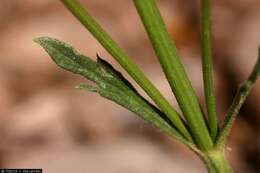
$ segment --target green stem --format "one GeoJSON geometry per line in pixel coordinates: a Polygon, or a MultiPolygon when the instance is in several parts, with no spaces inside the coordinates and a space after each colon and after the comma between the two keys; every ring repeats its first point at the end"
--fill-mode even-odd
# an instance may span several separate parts
{"type": "Polygon", "coordinates": [[[225,156],[225,153],[222,151],[211,151],[202,157],[202,159],[206,165],[207,167],[208,173],[233,173],[233,171],[228,161],[225,156]]]}
{"type": "Polygon", "coordinates": [[[63,3],[74,15],[85,27],[99,42],[116,60],[133,78],[144,90],[152,99],[157,105],[168,117],[176,127],[188,140],[192,141],[192,139],[184,124],[181,119],[179,115],[162,95],[159,91],[149,80],[144,74],[138,67],[128,56],[115,42],[102,28],[88,13],[77,1],[73,0],[61,0],[63,3]]]}
{"type": "Polygon", "coordinates": [[[210,4],[210,0],[202,0],[201,5],[201,35],[202,41],[201,39],[202,49],[202,62],[203,76],[204,88],[205,98],[207,109],[208,120],[208,124],[210,131],[211,136],[214,141],[215,139],[217,134],[218,128],[218,121],[216,111],[216,107],[214,91],[213,78],[212,74],[213,69],[212,58],[211,34],[211,15],[210,4]]]}
{"type": "Polygon", "coordinates": [[[160,13],[154,0],[134,0],[135,5],[141,18],[150,39],[152,43],[154,49],[157,55],[171,87],[173,92],[175,95],[181,109],[189,125],[193,136],[199,148],[203,150],[207,150],[212,147],[213,144],[206,126],[196,95],[189,80],[182,64],[178,55],[175,47],[167,30],[160,13]]]}
{"type": "Polygon", "coordinates": [[[241,84],[228,111],[224,121],[223,127],[220,132],[217,139],[216,144],[215,143],[216,148],[220,148],[224,146],[231,129],[235,120],[237,114],[239,113],[240,109],[245,101],[251,90],[258,77],[260,74],[260,47],[259,49],[259,53],[257,62],[255,66],[247,80],[241,84]]]}

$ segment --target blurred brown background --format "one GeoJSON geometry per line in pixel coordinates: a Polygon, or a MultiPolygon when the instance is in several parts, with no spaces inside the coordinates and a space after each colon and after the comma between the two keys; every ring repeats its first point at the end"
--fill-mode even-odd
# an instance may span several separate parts
{"type": "MultiPolygon", "coordinates": [[[[64,7],[58,0],[1,0],[0,11],[0,133],[0,167],[17,168],[43,168],[45,172],[51,173],[62,172],[109,173],[180,173],[184,172],[201,173],[206,171],[202,164],[190,151],[174,140],[170,139],[142,121],[130,112],[92,93],[76,90],[74,86],[85,81],[85,79],[62,70],[56,66],[39,46],[32,42],[33,37],[48,36],[60,39],[71,44],[82,53],[94,58],[97,53],[123,71],[118,65],[64,7]]],[[[213,13],[214,47],[214,73],[219,117],[222,119],[233,97],[238,84],[246,78],[256,60],[258,46],[260,42],[260,0],[215,0],[213,13]]],[[[177,107],[176,103],[152,50],[131,0],[80,0],[84,5],[124,49],[128,52],[168,99],[177,107]]],[[[159,4],[168,27],[176,43],[192,82],[202,103],[203,99],[199,37],[199,0],[158,0],[159,4]]],[[[257,173],[260,169],[260,91],[258,82],[249,97],[238,118],[230,139],[228,154],[232,164],[237,173],[257,173]]]]}

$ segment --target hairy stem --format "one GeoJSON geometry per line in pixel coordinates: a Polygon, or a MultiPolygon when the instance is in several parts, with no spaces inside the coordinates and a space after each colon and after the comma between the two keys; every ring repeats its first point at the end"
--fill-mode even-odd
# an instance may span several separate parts
{"type": "Polygon", "coordinates": [[[260,74],[260,47],[259,49],[259,53],[257,62],[253,70],[247,80],[240,85],[232,103],[228,111],[224,121],[223,127],[217,139],[215,146],[218,148],[224,147],[226,141],[231,129],[234,122],[237,114],[239,113],[240,109],[245,101],[251,90],[258,77],[260,74]]]}

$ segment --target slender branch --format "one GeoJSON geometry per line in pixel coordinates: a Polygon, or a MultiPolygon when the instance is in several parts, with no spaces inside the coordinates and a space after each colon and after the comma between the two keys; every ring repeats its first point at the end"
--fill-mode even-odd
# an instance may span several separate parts
{"type": "Polygon", "coordinates": [[[206,150],[212,147],[212,142],[207,128],[195,93],[185,71],[183,66],[177,53],[177,51],[173,43],[167,30],[164,22],[162,18],[159,10],[154,0],[133,0],[136,7],[151,41],[154,49],[158,57],[168,81],[183,113],[190,127],[193,136],[197,144],[202,150],[206,150]]]}
{"type": "Polygon", "coordinates": [[[204,91],[206,106],[207,106],[208,124],[210,131],[211,136],[214,141],[217,134],[218,126],[218,121],[216,111],[216,104],[214,92],[213,75],[212,76],[213,66],[212,60],[211,31],[211,0],[202,0],[201,3],[201,37],[202,51],[201,49],[202,55],[202,65],[203,73],[204,91]]]}
{"type": "Polygon", "coordinates": [[[168,117],[176,127],[188,140],[193,141],[188,131],[181,120],[179,115],[162,95],[159,91],[149,80],[144,74],[138,67],[128,56],[102,28],[88,13],[77,1],[73,0],[60,0],[74,15],[85,27],[99,42],[117,61],[133,78],[139,85],[152,99],[157,105],[168,117]]]}
{"type": "Polygon", "coordinates": [[[257,62],[253,70],[247,80],[242,83],[238,89],[238,90],[230,107],[225,118],[223,127],[221,130],[216,142],[215,147],[218,148],[224,147],[226,141],[234,122],[237,114],[239,113],[240,109],[245,101],[251,90],[258,77],[260,74],[260,47],[259,49],[259,53],[257,62]]]}

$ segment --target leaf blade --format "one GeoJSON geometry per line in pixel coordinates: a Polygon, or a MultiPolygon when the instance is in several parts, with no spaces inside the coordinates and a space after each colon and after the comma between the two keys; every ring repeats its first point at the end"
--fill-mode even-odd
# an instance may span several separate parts
{"type": "Polygon", "coordinates": [[[202,67],[203,75],[204,91],[204,95],[207,109],[208,121],[208,125],[212,139],[213,139],[214,142],[218,131],[218,121],[216,109],[216,101],[214,92],[213,75],[213,67],[212,56],[211,35],[211,0],[201,0],[201,41],[202,67]]]}
{"type": "Polygon", "coordinates": [[[51,57],[57,65],[64,69],[73,73],[79,74],[94,82],[98,86],[86,85],[86,84],[77,86],[77,88],[84,89],[93,92],[98,92],[101,96],[113,101],[122,106],[133,112],[143,119],[147,122],[153,125],[158,128],[165,133],[176,138],[177,139],[190,147],[193,146],[194,149],[193,144],[189,141],[172,125],[170,120],[158,109],[142,97],[134,88],[123,76],[120,72],[116,71],[110,64],[98,57],[97,63],[89,58],[79,54],[70,46],[58,40],[46,37],[42,37],[34,40],[39,43],[47,52],[51,57]]]}

